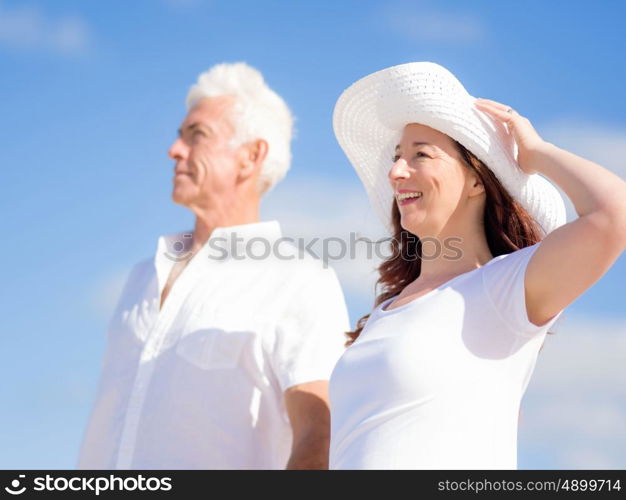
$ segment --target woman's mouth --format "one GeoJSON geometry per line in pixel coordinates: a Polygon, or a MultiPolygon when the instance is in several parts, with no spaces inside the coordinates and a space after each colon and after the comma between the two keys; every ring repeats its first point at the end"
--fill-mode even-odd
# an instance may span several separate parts
{"type": "Polygon", "coordinates": [[[403,206],[415,202],[423,197],[423,192],[415,191],[417,192],[404,192],[396,193],[395,198],[396,196],[397,204],[403,206]]]}

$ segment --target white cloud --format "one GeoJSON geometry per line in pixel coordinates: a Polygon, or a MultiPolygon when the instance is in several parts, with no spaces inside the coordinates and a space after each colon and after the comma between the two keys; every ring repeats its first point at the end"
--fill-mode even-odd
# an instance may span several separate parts
{"type": "Polygon", "coordinates": [[[522,406],[522,418],[520,424],[520,447],[536,453],[548,449],[554,453],[554,468],[626,468],[626,363],[626,319],[616,320],[570,314],[565,317],[558,334],[548,337],[539,355],[535,371],[522,406]]]}
{"type": "MultiPolygon", "coordinates": [[[[626,181],[626,128],[621,128],[600,124],[596,124],[575,119],[560,118],[552,121],[545,125],[537,128],[543,138],[559,147],[597,163],[615,173],[626,181]]],[[[577,215],[572,203],[562,190],[558,188],[566,203],[568,220],[576,219],[577,215]]]]}
{"type": "MultiPolygon", "coordinates": [[[[369,245],[363,240],[352,245],[355,250],[351,258],[349,249],[352,232],[355,240],[360,238],[377,241],[387,237],[386,231],[369,204],[365,191],[358,183],[319,178],[314,179],[297,179],[287,177],[268,195],[262,206],[263,219],[274,218],[280,222],[285,235],[294,238],[302,238],[307,244],[315,238],[324,239],[337,238],[345,242],[329,241],[327,245],[329,258],[328,263],[337,273],[346,294],[363,303],[374,303],[374,284],[378,276],[375,269],[382,259],[376,257],[376,252],[372,249],[368,259],[369,245]],[[346,249],[344,257],[339,259],[342,247],[346,249]]],[[[322,241],[318,241],[312,248],[313,252],[321,258],[324,253],[322,241]]],[[[384,255],[384,244],[381,244],[380,254],[384,255]]]]}
{"type": "Polygon", "coordinates": [[[82,18],[75,16],[69,16],[59,20],[56,24],[53,24],[50,28],[50,36],[49,40],[52,46],[57,50],[61,52],[70,53],[81,52],[87,48],[89,36],[89,30],[87,24],[82,18]]]}
{"type": "Polygon", "coordinates": [[[482,20],[473,13],[450,10],[445,11],[423,4],[405,3],[388,7],[383,12],[382,19],[388,30],[408,40],[414,41],[467,43],[479,41],[485,38],[486,30],[482,20]]]}
{"type": "Polygon", "coordinates": [[[9,8],[0,4],[0,45],[25,50],[41,50],[68,55],[74,55],[82,53],[88,48],[90,35],[89,27],[85,20],[76,15],[66,15],[56,19],[49,18],[37,7],[30,5],[13,7],[9,8]]]}
{"type": "Polygon", "coordinates": [[[570,313],[566,310],[558,333],[548,338],[539,356],[551,360],[558,360],[558,363],[547,362],[538,367],[536,373],[542,380],[542,390],[547,391],[558,390],[565,385],[572,385],[578,390],[593,386],[609,381],[623,390],[626,397],[626,369],[620,365],[626,358],[626,318],[621,320],[611,320],[600,318],[590,319],[570,313]]]}
{"type": "Polygon", "coordinates": [[[617,469],[624,469],[624,461],[619,459],[613,459],[610,455],[592,447],[587,447],[581,445],[577,446],[572,446],[566,445],[562,452],[559,454],[559,458],[563,465],[562,469],[600,469],[604,470],[617,469]]]}
{"type": "Polygon", "coordinates": [[[89,305],[90,310],[99,318],[103,321],[108,321],[114,311],[126,281],[130,268],[126,270],[120,270],[109,275],[102,276],[95,280],[88,295],[90,304],[89,305]]]}
{"type": "Polygon", "coordinates": [[[567,150],[586,157],[610,169],[622,177],[626,178],[626,163],[623,159],[626,155],[626,128],[591,123],[572,119],[562,118],[552,121],[541,128],[542,134],[546,139],[567,150]]]}

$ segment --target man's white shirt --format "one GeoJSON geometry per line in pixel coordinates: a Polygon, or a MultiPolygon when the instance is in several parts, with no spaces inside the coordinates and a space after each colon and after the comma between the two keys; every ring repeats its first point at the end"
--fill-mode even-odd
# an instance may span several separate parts
{"type": "Polygon", "coordinates": [[[284,403],[284,391],[293,385],[327,379],[344,349],[345,333],[350,327],[344,297],[334,271],[281,240],[280,226],[276,220],[215,229],[206,243],[188,263],[159,310],[160,296],[175,261],[184,256],[185,239],[191,233],[180,233],[159,237],[156,256],[133,267],[109,325],[96,400],[83,438],[78,464],[79,469],[200,469],[285,468],[292,444],[291,427],[284,403]]]}

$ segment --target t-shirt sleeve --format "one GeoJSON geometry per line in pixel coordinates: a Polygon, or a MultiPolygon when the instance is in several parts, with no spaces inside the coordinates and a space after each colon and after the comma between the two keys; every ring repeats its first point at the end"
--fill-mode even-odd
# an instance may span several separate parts
{"type": "Polygon", "coordinates": [[[528,337],[553,329],[552,327],[562,315],[562,309],[545,324],[540,326],[535,325],[529,320],[526,307],[524,278],[527,266],[532,256],[539,246],[540,242],[532,245],[503,256],[496,257],[496,261],[485,265],[482,273],[484,290],[487,297],[494,310],[494,314],[499,315],[500,319],[516,334],[528,337]]]}
{"type": "Polygon", "coordinates": [[[335,273],[331,268],[321,268],[313,273],[291,296],[276,326],[274,347],[271,358],[273,367],[283,391],[294,385],[317,380],[328,380],[337,361],[344,351],[345,333],[350,327],[348,314],[342,290],[335,273]]]}

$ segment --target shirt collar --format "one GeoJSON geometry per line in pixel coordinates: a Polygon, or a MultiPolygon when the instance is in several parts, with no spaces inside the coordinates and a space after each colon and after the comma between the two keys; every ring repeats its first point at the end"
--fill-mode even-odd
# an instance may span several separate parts
{"type": "Polygon", "coordinates": [[[234,258],[240,260],[249,256],[248,254],[257,256],[266,254],[275,241],[281,238],[281,229],[276,220],[215,228],[210,237],[202,249],[203,258],[211,258],[223,261],[234,258]]]}
{"type": "Polygon", "coordinates": [[[275,241],[281,237],[281,231],[279,223],[275,220],[251,223],[239,225],[220,227],[215,228],[205,246],[212,242],[218,241],[221,238],[230,241],[236,238],[236,241],[248,242],[254,238],[264,238],[271,242],[275,241]]]}
{"type": "MultiPolygon", "coordinates": [[[[229,260],[236,251],[238,256],[245,255],[246,250],[250,250],[254,246],[267,246],[265,242],[272,244],[282,236],[279,222],[274,220],[237,225],[216,227],[193,260],[213,260],[224,261],[229,260]]],[[[159,236],[156,255],[154,260],[159,282],[164,284],[173,265],[177,262],[191,258],[190,250],[194,232],[191,230],[159,236]]]]}

